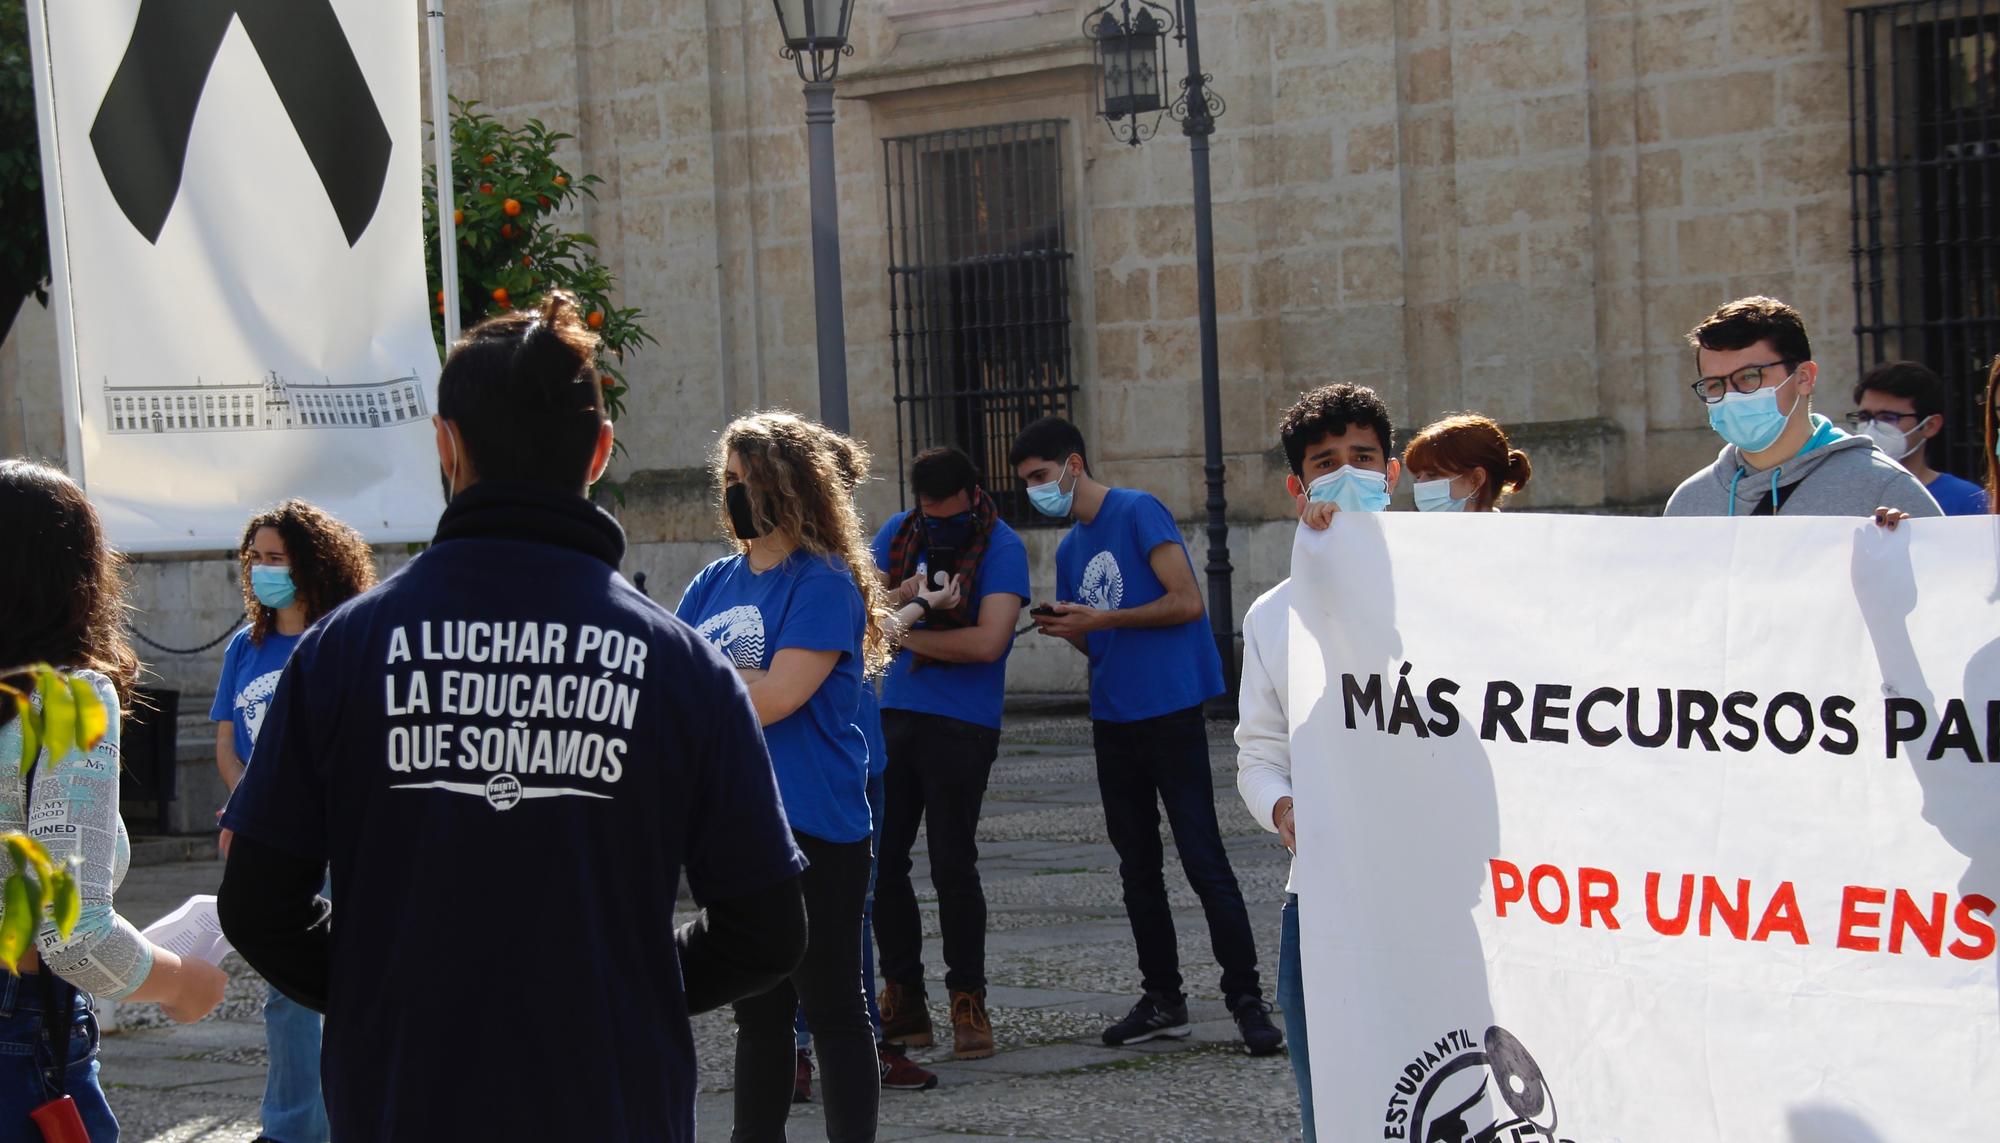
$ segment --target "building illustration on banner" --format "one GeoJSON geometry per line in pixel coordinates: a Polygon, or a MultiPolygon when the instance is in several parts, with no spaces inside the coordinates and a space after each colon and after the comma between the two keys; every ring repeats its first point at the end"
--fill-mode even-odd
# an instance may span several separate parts
{"type": "Polygon", "coordinates": [[[207,384],[200,381],[186,385],[104,386],[106,423],[111,433],[176,433],[310,428],[389,427],[428,417],[423,388],[414,373],[379,382],[298,384],[287,381],[273,371],[257,382],[238,384],[207,384]]]}

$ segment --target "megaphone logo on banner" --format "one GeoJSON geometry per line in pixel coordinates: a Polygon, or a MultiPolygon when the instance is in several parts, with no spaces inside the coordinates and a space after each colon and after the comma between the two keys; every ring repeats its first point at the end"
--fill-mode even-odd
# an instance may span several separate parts
{"type": "Polygon", "coordinates": [[[391,139],[357,60],[329,0],[142,0],[130,41],[98,111],[89,137],[107,183],[121,210],[149,243],[156,243],[179,191],[196,113],[213,64],[232,19],[239,19],[318,175],[351,248],[368,228],[386,185],[391,139]]]}
{"type": "Polygon", "coordinates": [[[1558,1138],[1555,1098],[1539,1066],[1518,1039],[1504,1028],[1492,1025],[1477,1042],[1465,1030],[1447,1033],[1403,1068],[1389,1103],[1385,1135],[1418,1143],[1574,1143],[1558,1138]]]}

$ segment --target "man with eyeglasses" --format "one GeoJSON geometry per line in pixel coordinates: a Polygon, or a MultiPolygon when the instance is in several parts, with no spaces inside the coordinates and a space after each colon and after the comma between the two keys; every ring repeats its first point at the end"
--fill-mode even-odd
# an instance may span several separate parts
{"type": "Polygon", "coordinates": [[[1709,424],[1725,443],[1714,463],[1686,479],[1669,498],[1667,516],[1874,516],[1888,527],[1905,518],[1941,516],[1937,503],[1913,474],[1882,452],[1869,437],[1847,434],[1810,409],[1818,374],[1803,321],[1796,309],[1776,299],[1758,296],[1736,300],[1718,309],[1688,334],[1698,376],[1691,386],[1694,397],[1705,405],[1709,424]]]}
{"type": "Polygon", "coordinates": [[[1849,428],[1872,439],[1884,453],[1901,464],[1924,485],[1946,515],[1983,515],[1988,508],[1985,490],[1980,485],[1957,476],[1932,469],[1927,459],[1928,445],[1943,427],[1946,393],[1944,379],[1921,363],[1902,361],[1875,366],[1854,389],[1855,410],[1846,417],[1849,428]]]}

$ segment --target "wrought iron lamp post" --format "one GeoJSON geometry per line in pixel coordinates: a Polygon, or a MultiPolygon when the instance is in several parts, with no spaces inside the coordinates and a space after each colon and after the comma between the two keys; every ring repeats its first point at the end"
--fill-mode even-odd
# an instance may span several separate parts
{"type": "Polygon", "coordinates": [[[784,40],[781,56],[794,62],[804,85],[809,148],[810,216],[814,265],[815,309],[821,422],[844,433],[849,429],[846,356],[833,133],[834,112],[833,91],[841,57],[853,53],[847,38],[855,0],[774,0],[784,40]]]}
{"type": "Polygon", "coordinates": [[[1209,546],[1207,569],[1209,618],[1230,685],[1230,704],[1233,708],[1236,682],[1233,624],[1232,567],[1229,553],[1221,424],[1209,140],[1226,105],[1208,86],[1211,79],[1201,68],[1196,0],[1174,0],[1172,9],[1151,0],[1111,0],[1087,15],[1083,32],[1092,44],[1097,68],[1099,112],[1117,139],[1135,147],[1154,136],[1163,110],[1179,122],[1190,143],[1194,215],[1209,546]],[[1185,48],[1186,72],[1178,98],[1168,105],[1166,39],[1170,36],[1185,48]]]}

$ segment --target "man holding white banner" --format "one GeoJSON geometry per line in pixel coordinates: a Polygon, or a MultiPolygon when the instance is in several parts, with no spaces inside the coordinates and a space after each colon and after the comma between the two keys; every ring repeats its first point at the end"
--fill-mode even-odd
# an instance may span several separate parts
{"type": "Polygon", "coordinates": [[[1326,533],[1301,530],[1294,554],[1287,667],[1308,1012],[1320,1040],[1314,1104],[1329,1139],[1742,1140],[1841,1143],[1987,1137],[2000,1086],[1989,1064],[2000,1044],[1994,918],[2000,862],[2000,524],[1989,518],[1928,522],[1891,532],[1858,520],[1725,521],[1489,515],[1446,518],[1339,513],[1326,533]],[[1466,587],[1471,581],[1534,585],[1532,609],[1466,587]],[[1503,566],[1474,566],[1479,552],[1508,552],[1503,566]]]}
{"type": "Polygon", "coordinates": [[[232,548],[245,507],[296,495],[329,507],[374,542],[424,539],[441,506],[429,442],[438,368],[424,286],[417,46],[407,10],[364,0],[310,0],[284,5],[215,0],[27,0],[47,199],[69,470],[85,484],[116,546],[129,552],[232,548]]]}
{"type": "MultiPolygon", "coordinates": [[[[1380,511],[1385,507],[1399,467],[1392,454],[1393,426],[1386,406],[1371,388],[1338,383],[1308,392],[1281,418],[1280,443],[1291,469],[1285,485],[1309,526],[1322,529],[1343,506],[1352,511],[1380,511]],[[1372,485],[1379,488],[1379,497],[1357,496],[1355,490],[1372,485]]],[[[1288,849],[1296,850],[1296,823],[1287,701],[1286,665],[1291,585],[1288,579],[1255,601],[1245,615],[1238,729],[1238,791],[1255,821],[1277,834],[1288,849]]],[[[1282,916],[1277,991],[1299,1096],[1304,1143],[1314,1143],[1316,1137],[1307,1022],[1301,973],[1298,869],[1295,862],[1288,879],[1282,916]]]]}

